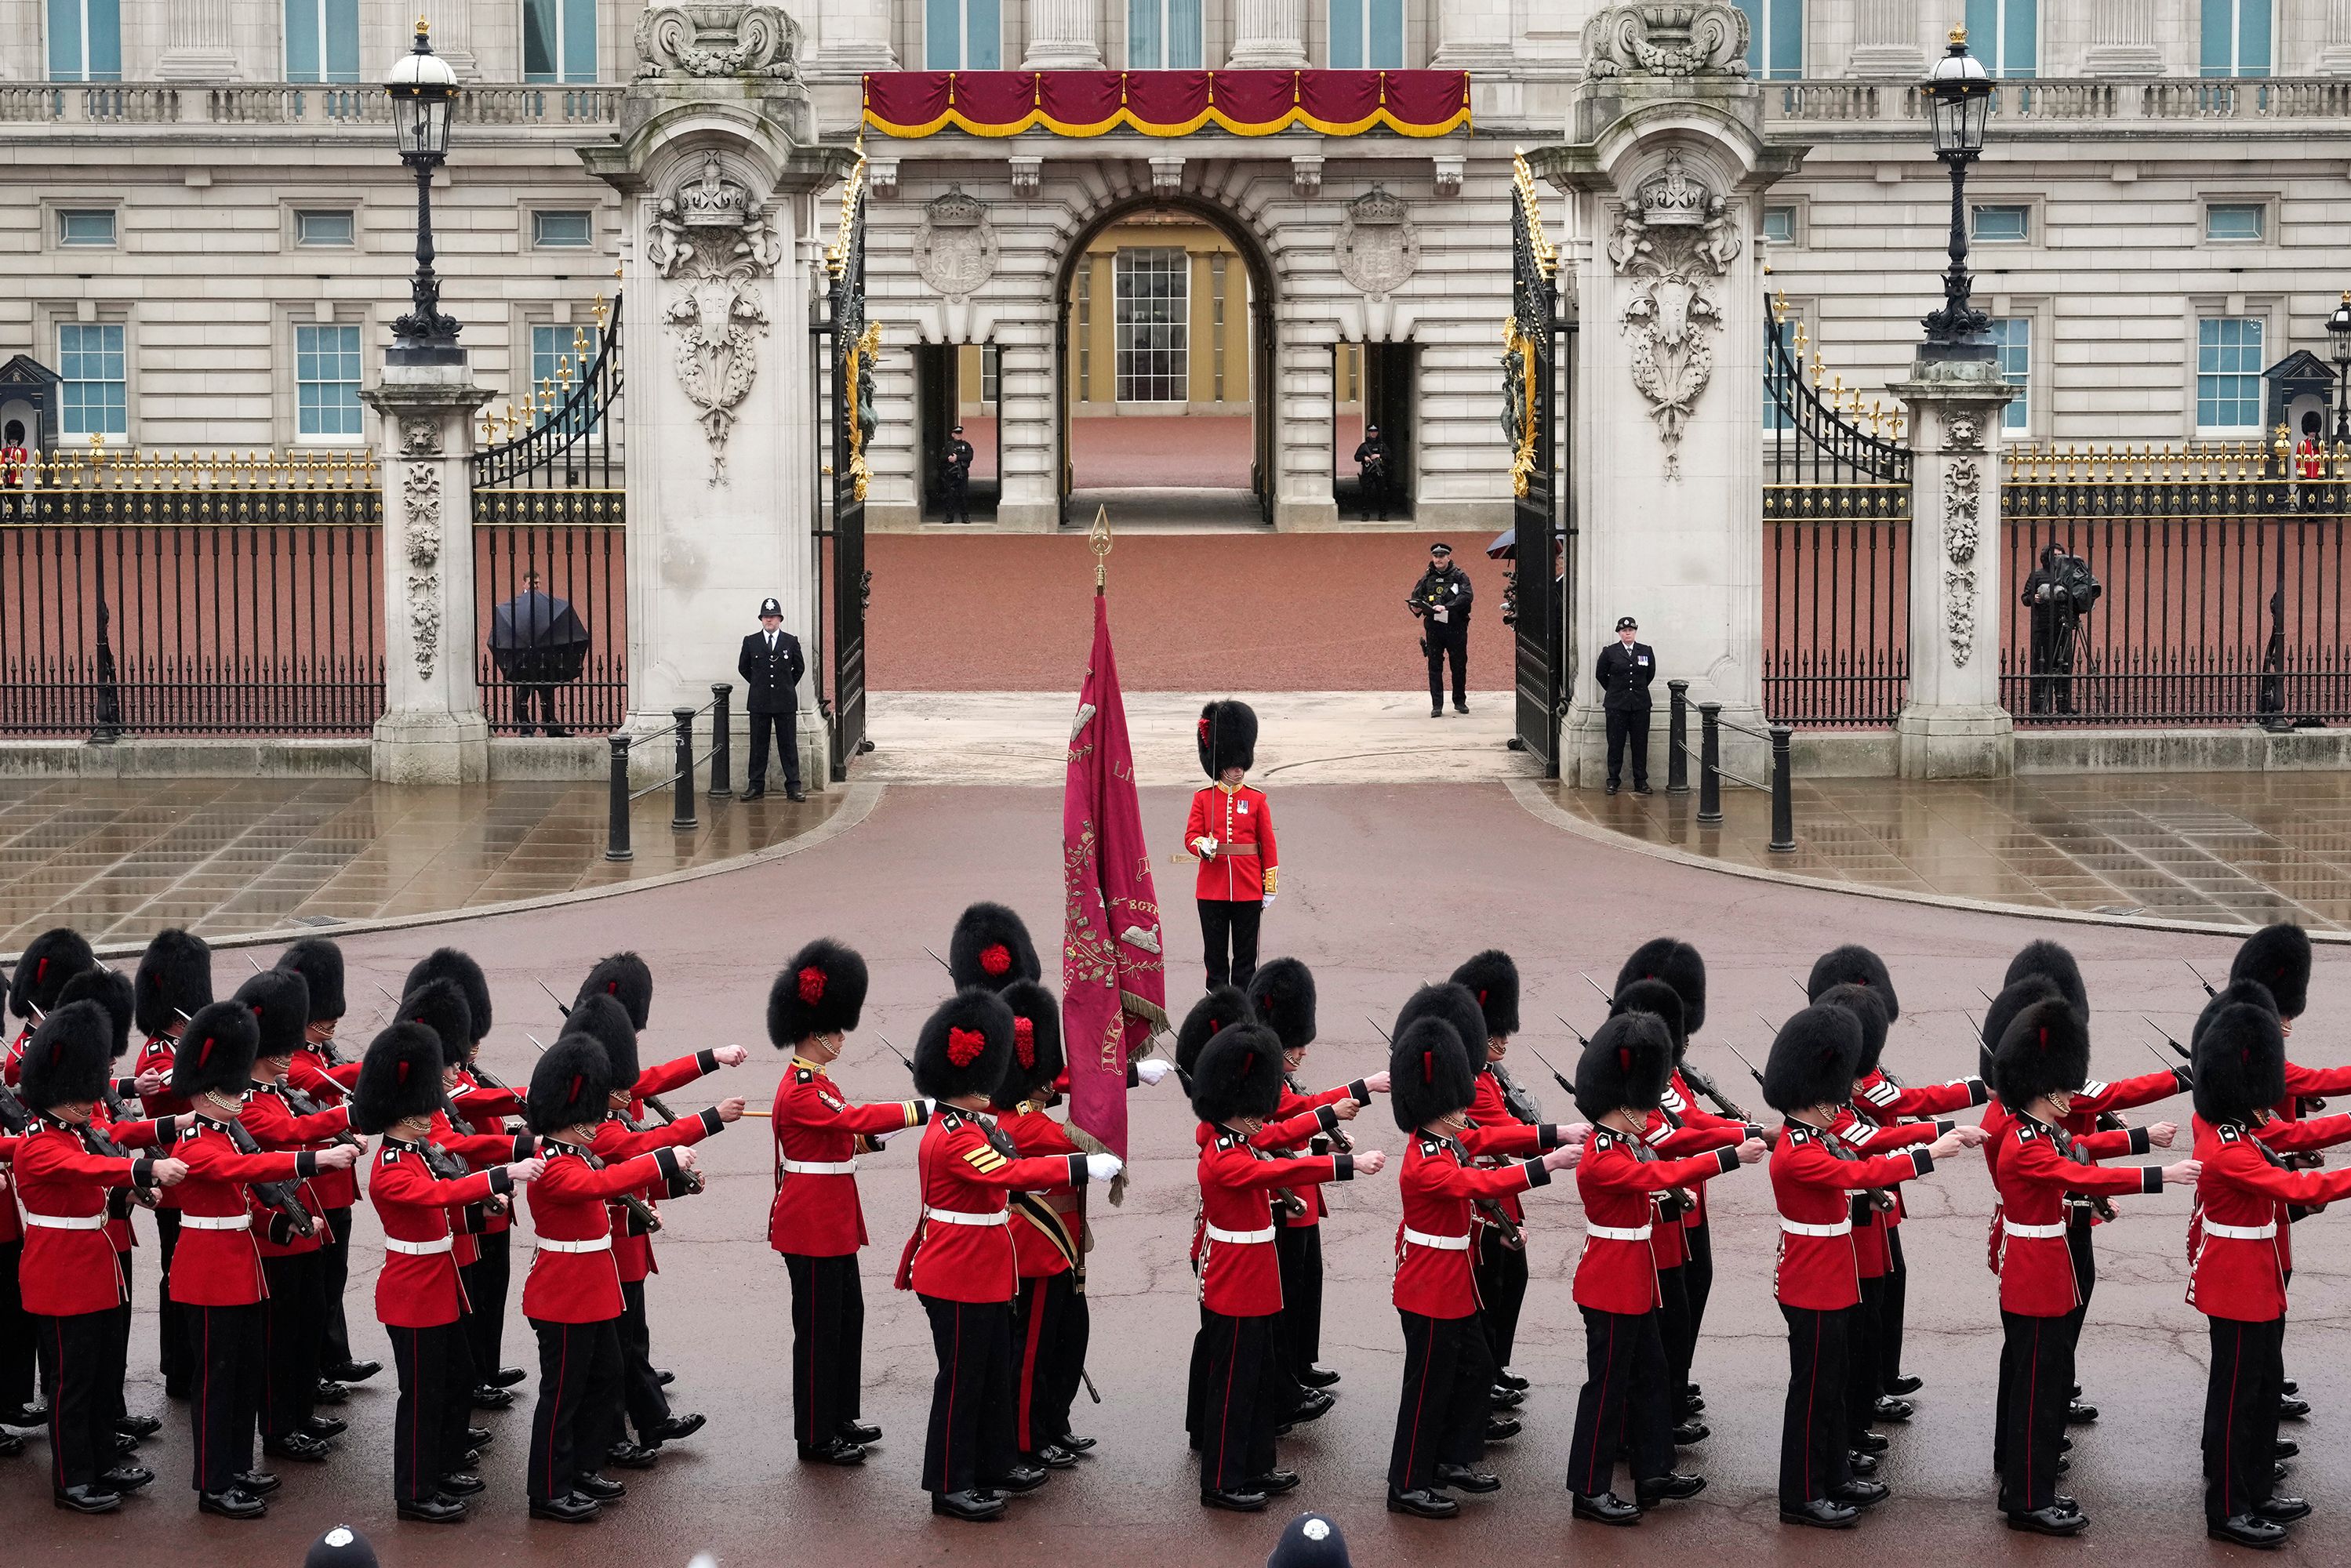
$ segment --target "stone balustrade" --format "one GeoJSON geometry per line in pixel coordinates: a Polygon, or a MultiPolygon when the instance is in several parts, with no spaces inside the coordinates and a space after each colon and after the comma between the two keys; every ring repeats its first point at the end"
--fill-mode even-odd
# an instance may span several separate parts
{"type": "MultiPolygon", "coordinates": [[[[352,126],[376,133],[390,123],[389,99],[376,84],[245,83],[221,85],[21,83],[0,85],[0,122],[51,124],[290,126],[317,130],[352,126]]],[[[615,85],[468,85],[456,102],[459,124],[558,128],[617,126],[623,89],[615,85]]]]}
{"type": "MultiPolygon", "coordinates": [[[[2095,78],[2001,81],[1994,89],[1994,122],[2069,122],[2339,120],[2351,118],[2351,79],[2341,78],[2175,79],[2138,82],[2095,78]]],[[[1837,122],[1924,121],[1924,101],[1916,84],[1845,79],[1772,81],[1763,84],[1767,123],[1813,125],[1837,122]]]]}

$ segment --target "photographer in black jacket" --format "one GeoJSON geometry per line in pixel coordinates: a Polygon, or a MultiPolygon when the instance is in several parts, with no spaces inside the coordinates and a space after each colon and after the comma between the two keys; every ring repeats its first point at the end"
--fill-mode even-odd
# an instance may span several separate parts
{"type": "Polygon", "coordinates": [[[2102,594],[2103,588],[2081,557],[2069,554],[2053,540],[2042,550],[2037,567],[2023,584],[2022,601],[2030,611],[2029,712],[2066,715],[2074,712],[2071,676],[2074,667],[2082,620],[2102,594]]]}

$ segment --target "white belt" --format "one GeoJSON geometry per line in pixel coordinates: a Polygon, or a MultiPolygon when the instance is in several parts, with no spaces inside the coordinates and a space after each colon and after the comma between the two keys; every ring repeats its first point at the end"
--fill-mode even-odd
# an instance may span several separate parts
{"type": "Polygon", "coordinates": [[[385,1238],[385,1245],[389,1252],[411,1256],[432,1256],[454,1250],[454,1241],[452,1237],[445,1235],[434,1240],[420,1242],[389,1237],[385,1238]]]}
{"type": "Polygon", "coordinates": [[[600,1237],[584,1240],[562,1240],[540,1238],[537,1243],[538,1251],[572,1254],[582,1254],[609,1251],[613,1244],[609,1233],[600,1237]]]}
{"type": "Polygon", "coordinates": [[[924,1215],[926,1219],[952,1225],[977,1227],[1004,1227],[1008,1221],[1008,1209],[982,1213],[945,1209],[925,1206],[924,1215]]]}
{"type": "Polygon", "coordinates": [[[2041,1225],[2023,1224],[2003,1218],[2002,1223],[2007,1235],[2028,1239],[2064,1239],[2067,1233],[2067,1227],[2062,1223],[2041,1225]]]}
{"type": "Polygon", "coordinates": [[[1832,1224],[1817,1224],[1795,1221],[1783,1217],[1779,1220],[1780,1228],[1784,1233],[1800,1236],[1827,1238],[1849,1235],[1853,1228],[1852,1220],[1848,1218],[1832,1224]]]}
{"type": "Polygon", "coordinates": [[[781,1162],[781,1168],[785,1173],[815,1176],[836,1176],[853,1175],[857,1167],[854,1160],[840,1162],[811,1162],[787,1159],[781,1162]]]}
{"type": "Polygon", "coordinates": [[[61,1217],[46,1215],[20,1209],[25,1223],[30,1227],[65,1230],[101,1230],[107,1222],[107,1216],[103,1213],[86,1216],[61,1217]]]}
{"type": "Polygon", "coordinates": [[[2201,1228],[2205,1236],[2245,1241],[2255,1241],[2273,1239],[2277,1228],[2274,1221],[2257,1227],[2243,1227],[2220,1224],[2209,1220],[2203,1221],[2201,1228]]]}
{"type": "Polygon", "coordinates": [[[1407,1243],[1435,1249],[1449,1251],[1466,1251],[1469,1245],[1469,1237],[1466,1235],[1436,1235],[1424,1233],[1407,1227],[1403,1231],[1403,1239],[1407,1243]]]}
{"type": "Polygon", "coordinates": [[[180,1223],[183,1228],[203,1230],[229,1231],[250,1230],[252,1218],[250,1213],[226,1217],[204,1216],[183,1213],[180,1223]]]}
{"type": "Polygon", "coordinates": [[[1276,1228],[1270,1226],[1261,1229],[1247,1231],[1232,1231],[1209,1224],[1204,1228],[1207,1239],[1231,1244],[1266,1244],[1273,1242],[1276,1237],[1276,1228]]]}
{"type": "Polygon", "coordinates": [[[1635,1228],[1610,1227],[1587,1223],[1585,1228],[1588,1236],[1594,1239],[1628,1242],[1648,1241],[1651,1238],[1652,1227],[1646,1223],[1635,1228]]]}

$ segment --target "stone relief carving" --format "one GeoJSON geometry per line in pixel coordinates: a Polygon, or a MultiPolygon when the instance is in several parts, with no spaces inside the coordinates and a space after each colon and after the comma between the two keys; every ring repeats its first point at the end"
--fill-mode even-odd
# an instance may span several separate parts
{"type": "Polygon", "coordinates": [[[654,5],[641,17],[634,36],[642,78],[670,72],[695,78],[748,76],[797,80],[801,29],[799,24],[775,4],[705,4],[654,5]]]}
{"type": "Polygon", "coordinates": [[[1706,0],[1698,2],[1650,0],[1606,8],[1587,22],[1581,46],[1586,78],[1634,76],[1688,77],[1702,76],[1745,77],[1750,29],[1745,14],[1732,5],[1706,0]]]}
{"type": "Polygon", "coordinates": [[[1622,210],[1606,250],[1617,275],[1633,282],[1619,321],[1633,343],[1632,373],[1635,388],[1648,402],[1666,453],[1667,478],[1678,478],[1678,446],[1686,423],[1710,380],[1714,361],[1712,337],[1722,327],[1722,308],[1711,287],[1740,252],[1742,242],[1724,200],[1686,169],[1679,152],[1668,152],[1662,172],[1642,184],[1622,210]]]}
{"type": "Polygon", "coordinates": [[[1348,204],[1336,241],[1336,262],[1344,279],[1373,298],[1384,298],[1416,274],[1420,250],[1416,229],[1409,221],[1406,201],[1376,187],[1348,204]]]}
{"type": "Polygon", "coordinates": [[[400,423],[401,450],[410,456],[439,456],[444,451],[441,421],[436,417],[403,416],[400,423]]]}
{"type": "Polygon", "coordinates": [[[917,231],[913,248],[917,273],[933,290],[959,301],[976,292],[994,277],[999,258],[999,248],[982,203],[956,188],[927,204],[924,223],[917,231]]]}
{"type": "MultiPolygon", "coordinates": [[[[1978,582],[1973,562],[1980,541],[1981,465],[1975,457],[1959,457],[1949,463],[1944,493],[1944,538],[1947,633],[1955,666],[1964,667],[1970,660],[1976,635],[1975,611],[1978,582]]],[[[1951,436],[1958,444],[1962,422],[1970,426],[1969,436],[1973,437],[1972,421],[1962,418],[1952,423],[1951,436]]]]}
{"type": "MultiPolygon", "coordinates": [[[[401,485],[407,563],[407,609],[414,660],[420,679],[431,680],[437,660],[441,614],[438,567],[443,543],[441,470],[436,462],[413,462],[404,465],[401,485]]],[[[426,442],[436,455],[440,446],[439,427],[436,420],[410,418],[402,421],[403,450],[416,454],[426,442]]]]}
{"type": "Polygon", "coordinates": [[[698,409],[711,455],[710,484],[724,483],[726,448],[737,411],[757,376],[757,342],[770,330],[767,309],[753,284],[772,274],[783,253],[767,213],[755,208],[748,187],[726,174],[718,153],[705,152],[698,176],[660,201],[651,222],[645,255],[653,271],[669,285],[661,314],[674,340],[675,368],[681,387],[698,409]]]}

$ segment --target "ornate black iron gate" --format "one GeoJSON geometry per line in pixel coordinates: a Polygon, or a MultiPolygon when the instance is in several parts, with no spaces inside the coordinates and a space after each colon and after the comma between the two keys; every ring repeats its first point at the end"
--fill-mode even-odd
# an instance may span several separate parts
{"type": "Polygon", "coordinates": [[[1511,443],[1516,563],[1510,597],[1516,634],[1516,745],[1541,764],[1547,778],[1560,773],[1559,744],[1564,705],[1564,570],[1553,572],[1553,550],[1563,542],[1557,513],[1562,495],[1554,399],[1559,361],[1558,256],[1544,231],[1531,172],[1521,156],[1514,166],[1512,311],[1504,327],[1502,425],[1511,443]]]}
{"type": "Polygon", "coordinates": [[[828,252],[830,355],[831,506],[829,526],[818,528],[820,597],[830,577],[831,728],[831,778],[836,782],[846,781],[850,758],[872,747],[865,737],[865,612],[871,577],[864,565],[865,505],[869,476],[866,445],[877,428],[873,361],[879,350],[880,325],[866,319],[864,269],[866,167],[862,157],[845,184],[837,239],[828,252]],[[829,564],[823,557],[826,539],[831,545],[829,564]]]}

